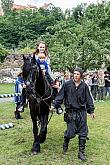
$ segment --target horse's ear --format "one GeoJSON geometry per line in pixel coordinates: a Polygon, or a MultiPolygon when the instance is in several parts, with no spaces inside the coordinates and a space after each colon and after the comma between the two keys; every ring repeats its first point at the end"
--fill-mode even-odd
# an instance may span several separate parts
{"type": "Polygon", "coordinates": [[[26,58],[23,53],[23,60],[27,59],[26,58]]]}
{"type": "Polygon", "coordinates": [[[35,54],[34,53],[33,58],[34,62],[36,62],[35,54]]]}

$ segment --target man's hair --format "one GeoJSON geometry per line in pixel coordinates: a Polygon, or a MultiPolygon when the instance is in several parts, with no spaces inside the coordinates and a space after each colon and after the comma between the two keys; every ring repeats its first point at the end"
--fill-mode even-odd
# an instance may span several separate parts
{"type": "Polygon", "coordinates": [[[74,70],[74,72],[77,71],[80,73],[81,77],[83,76],[83,71],[80,67],[76,67],[74,70]]]}

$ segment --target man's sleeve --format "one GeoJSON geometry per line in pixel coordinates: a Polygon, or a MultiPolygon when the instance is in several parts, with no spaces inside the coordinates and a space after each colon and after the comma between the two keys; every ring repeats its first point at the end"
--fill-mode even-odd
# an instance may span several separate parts
{"type": "Polygon", "coordinates": [[[56,97],[54,101],[54,106],[56,109],[60,107],[61,107],[61,105],[63,102],[65,89],[65,84],[63,84],[62,88],[61,88],[56,97]]]}
{"type": "Polygon", "coordinates": [[[87,113],[91,114],[94,113],[94,109],[95,109],[94,105],[94,101],[91,93],[88,86],[86,84],[86,105],[87,113]]]}

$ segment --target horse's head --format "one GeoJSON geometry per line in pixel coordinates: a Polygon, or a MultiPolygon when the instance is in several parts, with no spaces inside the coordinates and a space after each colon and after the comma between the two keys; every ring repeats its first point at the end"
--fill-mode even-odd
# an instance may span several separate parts
{"type": "Polygon", "coordinates": [[[36,61],[35,56],[31,57],[32,56],[26,56],[28,57],[23,56],[23,61],[24,61],[23,65],[22,69],[23,67],[23,77],[25,80],[26,86],[27,86],[26,90],[27,88],[27,92],[29,95],[29,97],[36,99],[38,102],[37,97],[39,97],[42,101],[42,97],[44,97],[43,100],[46,96],[46,100],[48,98],[48,94],[50,99],[51,95],[51,91],[50,87],[47,82],[44,75],[43,74],[40,66],[36,61]]]}
{"type": "Polygon", "coordinates": [[[36,75],[37,77],[39,70],[38,66],[36,62],[35,56],[32,57],[30,56],[25,57],[23,54],[23,59],[24,63],[23,64],[23,69],[22,67],[23,71],[23,78],[26,80],[30,78],[28,77],[31,77],[33,81],[33,77],[34,79],[36,75]]]}

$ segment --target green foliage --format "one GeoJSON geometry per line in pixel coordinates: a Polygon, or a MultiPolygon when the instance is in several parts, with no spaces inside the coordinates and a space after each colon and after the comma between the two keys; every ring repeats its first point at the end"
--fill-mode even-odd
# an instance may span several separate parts
{"type": "Polygon", "coordinates": [[[85,4],[81,4],[71,10],[66,10],[64,14],[61,9],[53,6],[51,9],[45,10],[41,8],[37,11],[25,10],[16,11],[16,10],[11,11],[7,16],[0,17],[0,43],[7,48],[15,50],[15,49],[21,52],[27,53],[34,49],[37,41],[41,39],[45,41],[48,45],[50,53],[52,67],[55,71],[60,69],[65,70],[69,66],[73,66],[80,65],[84,70],[89,69],[101,68],[105,63],[105,67],[110,66],[110,20],[110,3],[105,2],[101,2],[103,3],[91,4],[88,6],[85,4]]]}
{"type": "Polygon", "coordinates": [[[11,10],[12,6],[13,6],[14,0],[1,0],[1,3],[3,11],[5,15],[8,15],[11,10]]]}
{"type": "Polygon", "coordinates": [[[0,62],[3,62],[7,54],[9,53],[8,50],[6,50],[4,46],[0,44],[0,62]]]}

